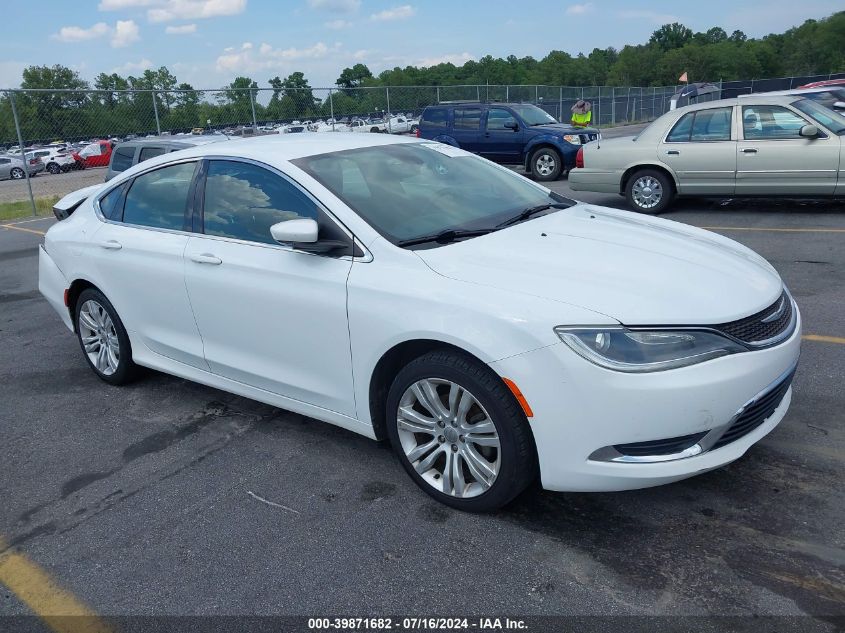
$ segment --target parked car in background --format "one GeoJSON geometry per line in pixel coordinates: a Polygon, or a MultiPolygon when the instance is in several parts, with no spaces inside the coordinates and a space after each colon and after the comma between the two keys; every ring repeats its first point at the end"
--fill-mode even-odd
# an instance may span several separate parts
{"type": "Polygon", "coordinates": [[[841,86],[845,86],[845,78],[840,79],[834,79],[824,80],[816,82],[812,82],[801,86],[798,88],[813,88],[822,87],[841,86]]]}
{"type": "Polygon", "coordinates": [[[102,140],[92,142],[84,147],[77,153],[73,153],[73,158],[80,162],[84,168],[95,167],[104,167],[108,165],[111,157],[113,145],[111,141],[102,140]]]}
{"type": "Polygon", "coordinates": [[[349,131],[357,133],[380,133],[386,131],[386,126],[383,120],[379,119],[365,120],[356,120],[350,121],[347,125],[349,131]]]}
{"type": "Polygon", "coordinates": [[[677,196],[845,197],[845,163],[843,157],[844,116],[811,100],[793,96],[750,95],[745,97],[715,101],[684,107],[660,116],[636,138],[615,138],[586,146],[579,152],[577,168],[570,173],[569,184],[573,190],[623,194],[632,209],[651,214],[663,212],[677,196]]]}
{"type": "Polygon", "coordinates": [[[562,124],[542,109],[530,104],[502,103],[469,103],[442,104],[426,107],[420,120],[417,137],[434,140],[476,153],[497,163],[522,165],[536,180],[553,181],[574,167],[577,151],[583,145],[601,137],[596,128],[576,128],[568,124],[562,124]]]}
{"type": "Polygon", "coordinates": [[[0,180],[6,179],[19,180],[27,177],[24,171],[25,167],[31,177],[43,171],[44,167],[40,160],[35,158],[28,159],[25,165],[20,155],[13,155],[8,154],[4,155],[0,155],[0,180]]]}
{"type": "Polygon", "coordinates": [[[63,149],[57,149],[64,146],[56,146],[56,148],[45,148],[34,150],[33,155],[40,159],[49,173],[56,174],[69,171],[76,165],[76,161],[71,153],[63,149]]]}
{"type": "Polygon", "coordinates": [[[770,96],[789,95],[798,96],[816,101],[828,108],[840,111],[845,113],[845,85],[830,85],[830,86],[803,88],[794,89],[761,93],[753,93],[749,95],[741,95],[740,98],[747,98],[751,96],[770,96]]]}
{"type": "Polygon", "coordinates": [[[386,126],[386,131],[393,134],[398,134],[416,132],[416,128],[412,126],[412,122],[401,114],[396,116],[392,116],[387,119],[386,126]]]}
{"type": "Polygon", "coordinates": [[[182,137],[166,137],[137,139],[116,145],[112,153],[105,179],[106,182],[127,169],[139,163],[154,157],[195,146],[227,140],[228,137],[221,135],[204,135],[200,136],[186,135],[182,137]]]}

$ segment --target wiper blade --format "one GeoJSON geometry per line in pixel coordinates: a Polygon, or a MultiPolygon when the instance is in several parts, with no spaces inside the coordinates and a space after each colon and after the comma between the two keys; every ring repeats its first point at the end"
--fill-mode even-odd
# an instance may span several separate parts
{"type": "Polygon", "coordinates": [[[448,229],[435,234],[402,240],[397,242],[398,246],[403,247],[433,242],[441,244],[448,244],[463,238],[475,237],[487,234],[497,230],[498,227],[470,230],[458,230],[448,229]]]}
{"type": "Polygon", "coordinates": [[[530,207],[523,210],[517,215],[497,225],[497,228],[503,228],[520,222],[529,218],[535,214],[553,208],[558,209],[569,208],[571,205],[563,203],[547,203],[530,207]]]}

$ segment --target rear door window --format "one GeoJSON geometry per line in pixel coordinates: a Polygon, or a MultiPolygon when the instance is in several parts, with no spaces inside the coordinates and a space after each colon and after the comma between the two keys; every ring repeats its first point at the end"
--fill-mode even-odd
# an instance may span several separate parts
{"type": "Polygon", "coordinates": [[[126,196],[123,213],[123,221],[128,224],[175,230],[184,230],[186,211],[190,188],[196,165],[195,161],[164,167],[141,175],[135,178],[126,196]]]}
{"type": "Polygon", "coordinates": [[[148,147],[142,147],[139,156],[138,162],[142,162],[151,158],[164,154],[166,151],[164,147],[150,146],[148,147]]]}
{"type": "Polygon", "coordinates": [[[454,123],[453,127],[456,129],[475,130],[481,129],[480,127],[482,112],[480,108],[459,108],[454,111],[454,123]]]}
{"type": "Polygon", "coordinates": [[[116,172],[120,172],[125,170],[132,166],[136,147],[134,146],[119,146],[113,151],[111,169],[116,172]]]}
{"type": "Polygon", "coordinates": [[[448,110],[444,108],[429,108],[424,111],[422,122],[429,127],[445,128],[448,124],[448,110]]]}

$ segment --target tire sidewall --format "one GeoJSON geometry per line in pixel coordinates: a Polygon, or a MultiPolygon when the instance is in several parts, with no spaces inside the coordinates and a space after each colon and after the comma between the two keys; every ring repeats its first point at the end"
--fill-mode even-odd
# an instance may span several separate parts
{"type": "Polygon", "coordinates": [[[533,461],[521,458],[518,450],[517,425],[524,425],[523,432],[531,433],[528,423],[515,401],[510,403],[511,395],[498,376],[473,359],[459,354],[485,375],[487,381],[435,358],[443,354],[427,354],[410,363],[398,373],[388,393],[386,409],[386,424],[387,434],[400,462],[417,485],[439,502],[460,510],[475,512],[487,512],[500,508],[522,492],[533,477],[533,461]],[[500,468],[493,486],[478,496],[465,499],[447,495],[435,489],[419,475],[406,457],[399,438],[396,415],[401,397],[410,385],[424,378],[440,378],[454,382],[469,390],[487,412],[493,421],[500,441],[500,468]],[[492,391],[489,386],[491,382],[499,388],[492,391]],[[514,415],[514,405],[518,410],[518,415],[514,415]]]}
{"type": "Polygon", "coordinates": [[[114,307],[100,291],[93,288],[87,288],[80,293],[73,310],[74,322],[77,338],[85,360],[94,373],[102,380],[110,384],[119,385],[130,381],[134,374],[135,366],[132,360],[131,344],[127,333],[114,307]],[[106,375],[100,372],[93,364],[85,351],[79,326],[79,315],[81,308],[87,300],[93,300],[100,304],[108,313],[115,327],[120,347],[120,358],[117,369],[112,375],[106,375]]]}
{"type": "Polygon", "coordinates": [[[629,178],[626,184],[625,193],[626,200],[630,208],[637,212],[650,215],[656,215],[661,213],[666,210],[671,203],[674,196],[674,185],[665,174],[657,170],[643,169],[636,172],[629,178]],[[659,181],[664,192],[663,196],[657,206],[649,209],[644,209],[640,207],[634,202],[633,193],[633,186],[636,181],[645,176],[650,176],[659,181]]]}
{"type": "Polygon", "coordinates": [[[530,162],[531,172],[535,180],[543,182],[557,180],[563,171],[563,160],[561,154],[553,148],[547,147],[542,147],[532,152],[530,162]],[[556,166],[554,171],[549,175],[546,176],[539,174],[536,168],[536,163],[542,154],[548,154],[554,158],[556,166]]]}

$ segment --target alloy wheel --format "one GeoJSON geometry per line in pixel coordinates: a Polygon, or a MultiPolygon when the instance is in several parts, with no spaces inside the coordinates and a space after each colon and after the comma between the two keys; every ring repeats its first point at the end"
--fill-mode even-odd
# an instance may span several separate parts
{"type": "Polygon", "coordinates": [[[417,381],[407,388],[400,400],[396,420],[399,438],[405,456],[423,480],[435,489],[447,495],[460,498],[469,498],[483,494],[493,485],[500,469],[501,445],[495,424],[484,408],[471,392],[455,382],[438,378],[428,378],[417,381]]]}
{"type": "Polygon", "coordinates": [[[663,197],[663,188],[660,182],[652,176],[646,175],[639,178],[635,181],[632,187],[631,194],[634,201],[637,206],[643,209],[651,209],[659,205],[663,197]]]}
{"type": "Polygon", "coordinates": [[[548,153],[542,153],[535,162],[536,172],[540,175],[545,177],[551,175],[554,171],[556,167],[556,161],[554,157],[548,153]]]}
{"type": "Polygon", "coordinates": [[[78,327],[84,350],[93,366],[103,375],[110,376],[117,371],[120,361],[120,347],[117,332],[110,316],[103,306],[96,301],[91,299],[85,302],[80,309],[78,319],[78,327]]]}
{"type": "Polygon", "coordinates": [[[11,170],[10,175],[12,179],[23,179],[24,177],[24,173],[22,169],[18,168],[15,168],[11,170]]]}

